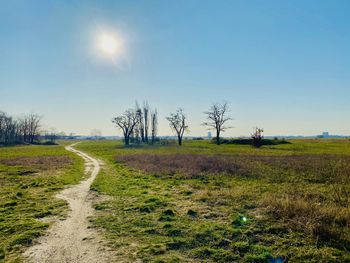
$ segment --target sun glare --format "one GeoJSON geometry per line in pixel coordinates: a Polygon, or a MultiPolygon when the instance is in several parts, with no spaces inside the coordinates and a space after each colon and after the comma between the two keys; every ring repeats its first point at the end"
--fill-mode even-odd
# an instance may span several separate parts
{"type": "Polygon", "coordinates": [[[115,67],[119,70],[127,72],[131,71],[130,70],[130,63],[128,53],[127,44],[128,42],[126,37],[120,32],[114,29],[108,29],[108,27],[102,27],[93,30],[91,36],[93,41],[93,45],[91,47],[91,55],[93,55],[95,62],[101,65],[115,67]]]}
{"type": "Polygon", "coordinates": [[[104,55],[113,56],[118,55],[119,52],[120,54],[121,48],[121,40],[117,38],[118,37],[111,34],[109,34],[103,33],[99,38],[98,45],[99,49],[104,55]]]}

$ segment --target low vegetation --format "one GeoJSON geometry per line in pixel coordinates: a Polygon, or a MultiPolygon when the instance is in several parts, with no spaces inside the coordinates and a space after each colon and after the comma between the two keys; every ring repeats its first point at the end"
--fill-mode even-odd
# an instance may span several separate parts
{"type": "Polygon", "coordinates": [[[349,204],[350,182],[350,142],[346,140],[295,140],[288,144],[271,145],[255,148],[249,145],[225,145],[217,146],[207,141],[185,141],[181,147],[175,145],[145,146],[123,148],[121,142],[83,142],[79,148],[104,160],[105,165],[93,185],[93,190],[109,195],[112,199],[96,205],[97,216],[92,220],[95,226],[105,230],[105,236],[119,253],[120,260],[133,262],[137,259],[147,262],[278,262],[286,261],[293,262],[305,261],[310,262],[350,262],[350,211],[349,204]]]}
{"type": "Polygon", "coordinates": [[[49,226],[48,216],[64,217],[67,208],[66,203],[58,199],[54,198],[54,194],[68,184],[74,184],[81,180],[83,172],[83,161],[74,154],[68,152],[61,146],[36,146],[0,147],[0,258],[0,262],[21,262],[22,259],[20,255],[25,246],[31,245],[35,239],[41,235],[49,226]]]}
{"type": "MultiPolygon", "coordinates": [[[[221,138],[220,140],[220,144],[228,144],[247,145],[251,145],[255,147],[254,145],[255,143],[253,139],[241,138],[235,138],[231,139],[225,138],[221,138]]],[[[275,145],[284,144],[288,144],[291,143],[285,140],[286,139],[281,139],[281,140],[277,138],[273,140],[271,139],[266,139],[260,138],[259,147],[256,148],[258,148],[265,145],[275,145]]],[[[217,140],[215,139],[213,139],[213,142],[217,140]]]]}

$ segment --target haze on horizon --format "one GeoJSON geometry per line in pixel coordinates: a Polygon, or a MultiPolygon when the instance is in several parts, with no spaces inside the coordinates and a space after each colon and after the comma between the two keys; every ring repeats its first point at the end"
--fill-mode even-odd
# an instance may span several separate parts
{"type": "Polygon", "coordinates": [[[62,131],[88,135],[95,128],[100,129],[104,135],[121,135],[112,123],[111,118],[134,106],[136,99],[141,104],[146,100],[159,111],[159,135],[171,135],[165,116],[179,107],[184,108],[189,123],[190,135],[206,135],[207,129],[199,124],[204,120],[203,111],[207,110],[213,102],[230,101],[233,128],[223,136],[234,136],[249,135],[254,126],[264,127],[267,135],[315,135],[327,130],[332,134],[350,134],[349,109],[350,85],[350,2],[345,0],[329,1],[279,1],[275,0],[227,1],[110,1],[18,1],[0,1],[0,110],[17,115],[33,111],[44,116],[45,125],[62,131]],[[96,51],[96,44],[104,32],[109,32],[102,45],[112,59],[96,51]],[[115,45],[111,34],[121,41],[120,51],[115,45]]]}

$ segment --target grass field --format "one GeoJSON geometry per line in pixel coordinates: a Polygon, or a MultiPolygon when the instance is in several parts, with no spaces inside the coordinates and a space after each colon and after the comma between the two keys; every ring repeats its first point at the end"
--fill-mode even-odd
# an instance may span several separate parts
{"type": "Polygon", "coordinates": [[[265,146],[260,149],[239,145],[224,145],[218,146],[206,141],[185,141],[182,148],[174,145],[156,146],[145,146],[124,148],[121,143],[112,141],[84,142],[76,147],[103,160],[105,164],[93,185],[93,190],[113,197],[95,206],[97,213],[93,221],[94,225],[103,230],[112,247],[116,249],[120,260],[134,262],[138,258],[145,262],[307,262],[350,262],[350,210],[349,206],[350,180],[350,140],[295,140],[290,144],[271,146],[265,146]]]}
{"type": "Polygon", "coordinates": [[[74,154],[67,151],[61,146],[17,146],[13,147],[0,147],[0,261],[11,262],[22,262],[21,253],[25,246],[31,245],[34,239],[43,233],[49,227],[49,222],[43,219],[48,216],[64,217],[67,210],[66,203],[57,199],[52,196],[66,185],[76,183],[80,181],[83,174],[84,168],[82,159],[74,154]]]}

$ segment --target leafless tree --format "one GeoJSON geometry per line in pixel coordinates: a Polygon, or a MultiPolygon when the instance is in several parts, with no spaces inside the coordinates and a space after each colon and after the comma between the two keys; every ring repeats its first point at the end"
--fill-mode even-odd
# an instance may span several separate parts
{"type": "Polygon", "coordinates": [[[137,118],[137,123],[133,133],[133,134],[137,141],[140,135],[141,138],[141,141],[144,142],[145,142],[145,134],[144,125],[143,114],[142,110],[139,105],[137,101],[136,100],[135,111],[137,118]]]}
{"type": "Polygon", "coordinates": [[[41,131],[42,137],[45,141],[55,142],[58,137],[58,132],[56,128],[52,127],[50,129],[44,130],[41,131]]]}
{"type": "Polygon", "coordinates": [[[25,116],[19,119],[8,115],[4,112],[0,112],[0,144],[9,144],[25,142],[28,143],[34,143],[34,141],[39,139],[40,131],[39,132],[40,127],[41,117],[33,113],[25,116]]]}
{"type": "Polygon", "coordinates": [[[14,119],[10,116],[7,116],[4,121],[4,125],[5,129],[4,128],[4,133],[3,135],[5,144],[14,143],[16,139],[15,135],[16,127],[16,123],[14,119]]]}
{"type": "Polygon", "coordinates": [[[251,135],[252,140],[252,144],[253,146],[258,148],[262,146],[263,138],[263,134],[264,130],[262,128],[254,127],[253,132],[251,135]]]}
{"type": "Polygon", "coordinates": [[[97,129],[93,129],[91,132],[91,138],[92,136],[95,140],[99,140],[101,138],[102,134],[101,130],[97,129]]]}
{"type": "Polygon", "coordinates": [[[25,115],[20,118],[19,117],[18,124],[18,128],[20,132],[21,136],[20,142],[29,142],[29,121],[27,117],[25,115]]]}
{"type": "Polygon", "coordinates": [[[5,143],[5,139],[6,123],[6,119],[7,117],[5,113],[4,112],[0,112],[0,143],[5,143]]]}
{"type": "Polygon", "coordinates": [[[32,143],[33,143],[36,138],[38,137],[39,133],[40,126],[41,116],[40,116],[36,114],[32,113],[28,115],[27,114],[26,118],[28,122],[28,130],[29,142],[32,143]]]}
{"type": "Polygon", "coordinates": [[[147,101],[145,101],[143,107],[144,126],[144,142],[148,143],[149,141],[149,113],[150,109],[149,105],[147,101]]]}
{"type": "Polygon", "coordinates": [[[137,123],[135,127],[131,137],[133,139],[130,141],[140,142],[140,138],[143,143],[149,143],[150,137],[150,129],[151,115],[150,117],[151,112],[150,107],[147,101],[144,102],[142,108],[140,107],[138,102],[136,100],[135,107],[135,112],[137,116],[137,123]]]}
{"type": "Polygon", "coordinates": [[[152,144],[155,143],[158,129],[158,116],[157,109],[155,109],[155,110],[151,112],[151,140],[152,144]]]}
{"type": "Polygon", "coordinates": [[[206,116],[207,121],[203,122],[202,125],[207,126],[209,130],[210,129],[214,129],[216,132],[216,144],[220,146],[220,136],[221,132],[225,132],[228,129],[233,127],[227,126],[227,122],[231,120],[232,120],[232,118],[228,116],[227,115],[227,114],[229,110],[228,104],[229,103],[225,102],[221,104],[219,103],[214,103],[208,111],[204,112],[206,116]]]}
{"type": "Polygon", "coordinates": [[[170,126],[172,130],[176,132],[178,139],[178,144],[181,145],[182,145],[182,140],[184,132],[188,130],[188,126],[186,123],[186,117],[183,112],[183,109],[179,109],[174,113],[170,113],[170,116],[166,117],[166,118],[169,122],[169,126],[170,126]]]}
{"type": "Polygon", "coordinates": [[[138,121],[137,115],[135,111],[136,110],[130,109],[126,111],[125,112],[123,115],[116,117],[112,119],[112,122],[116,124],[116,126],[122,130],[124,137],[125,146],[130,144],[130,137],[132,134],[136,125],[137,125],[138,121]]]}
{"type": "Polygon", "coordinates": [[[5,144],[13,143],[15,141],[16,133],[15,135],[16,129],[16,124],[12,117],[3,112],[0,112],[0,143],[5,144]]]}

